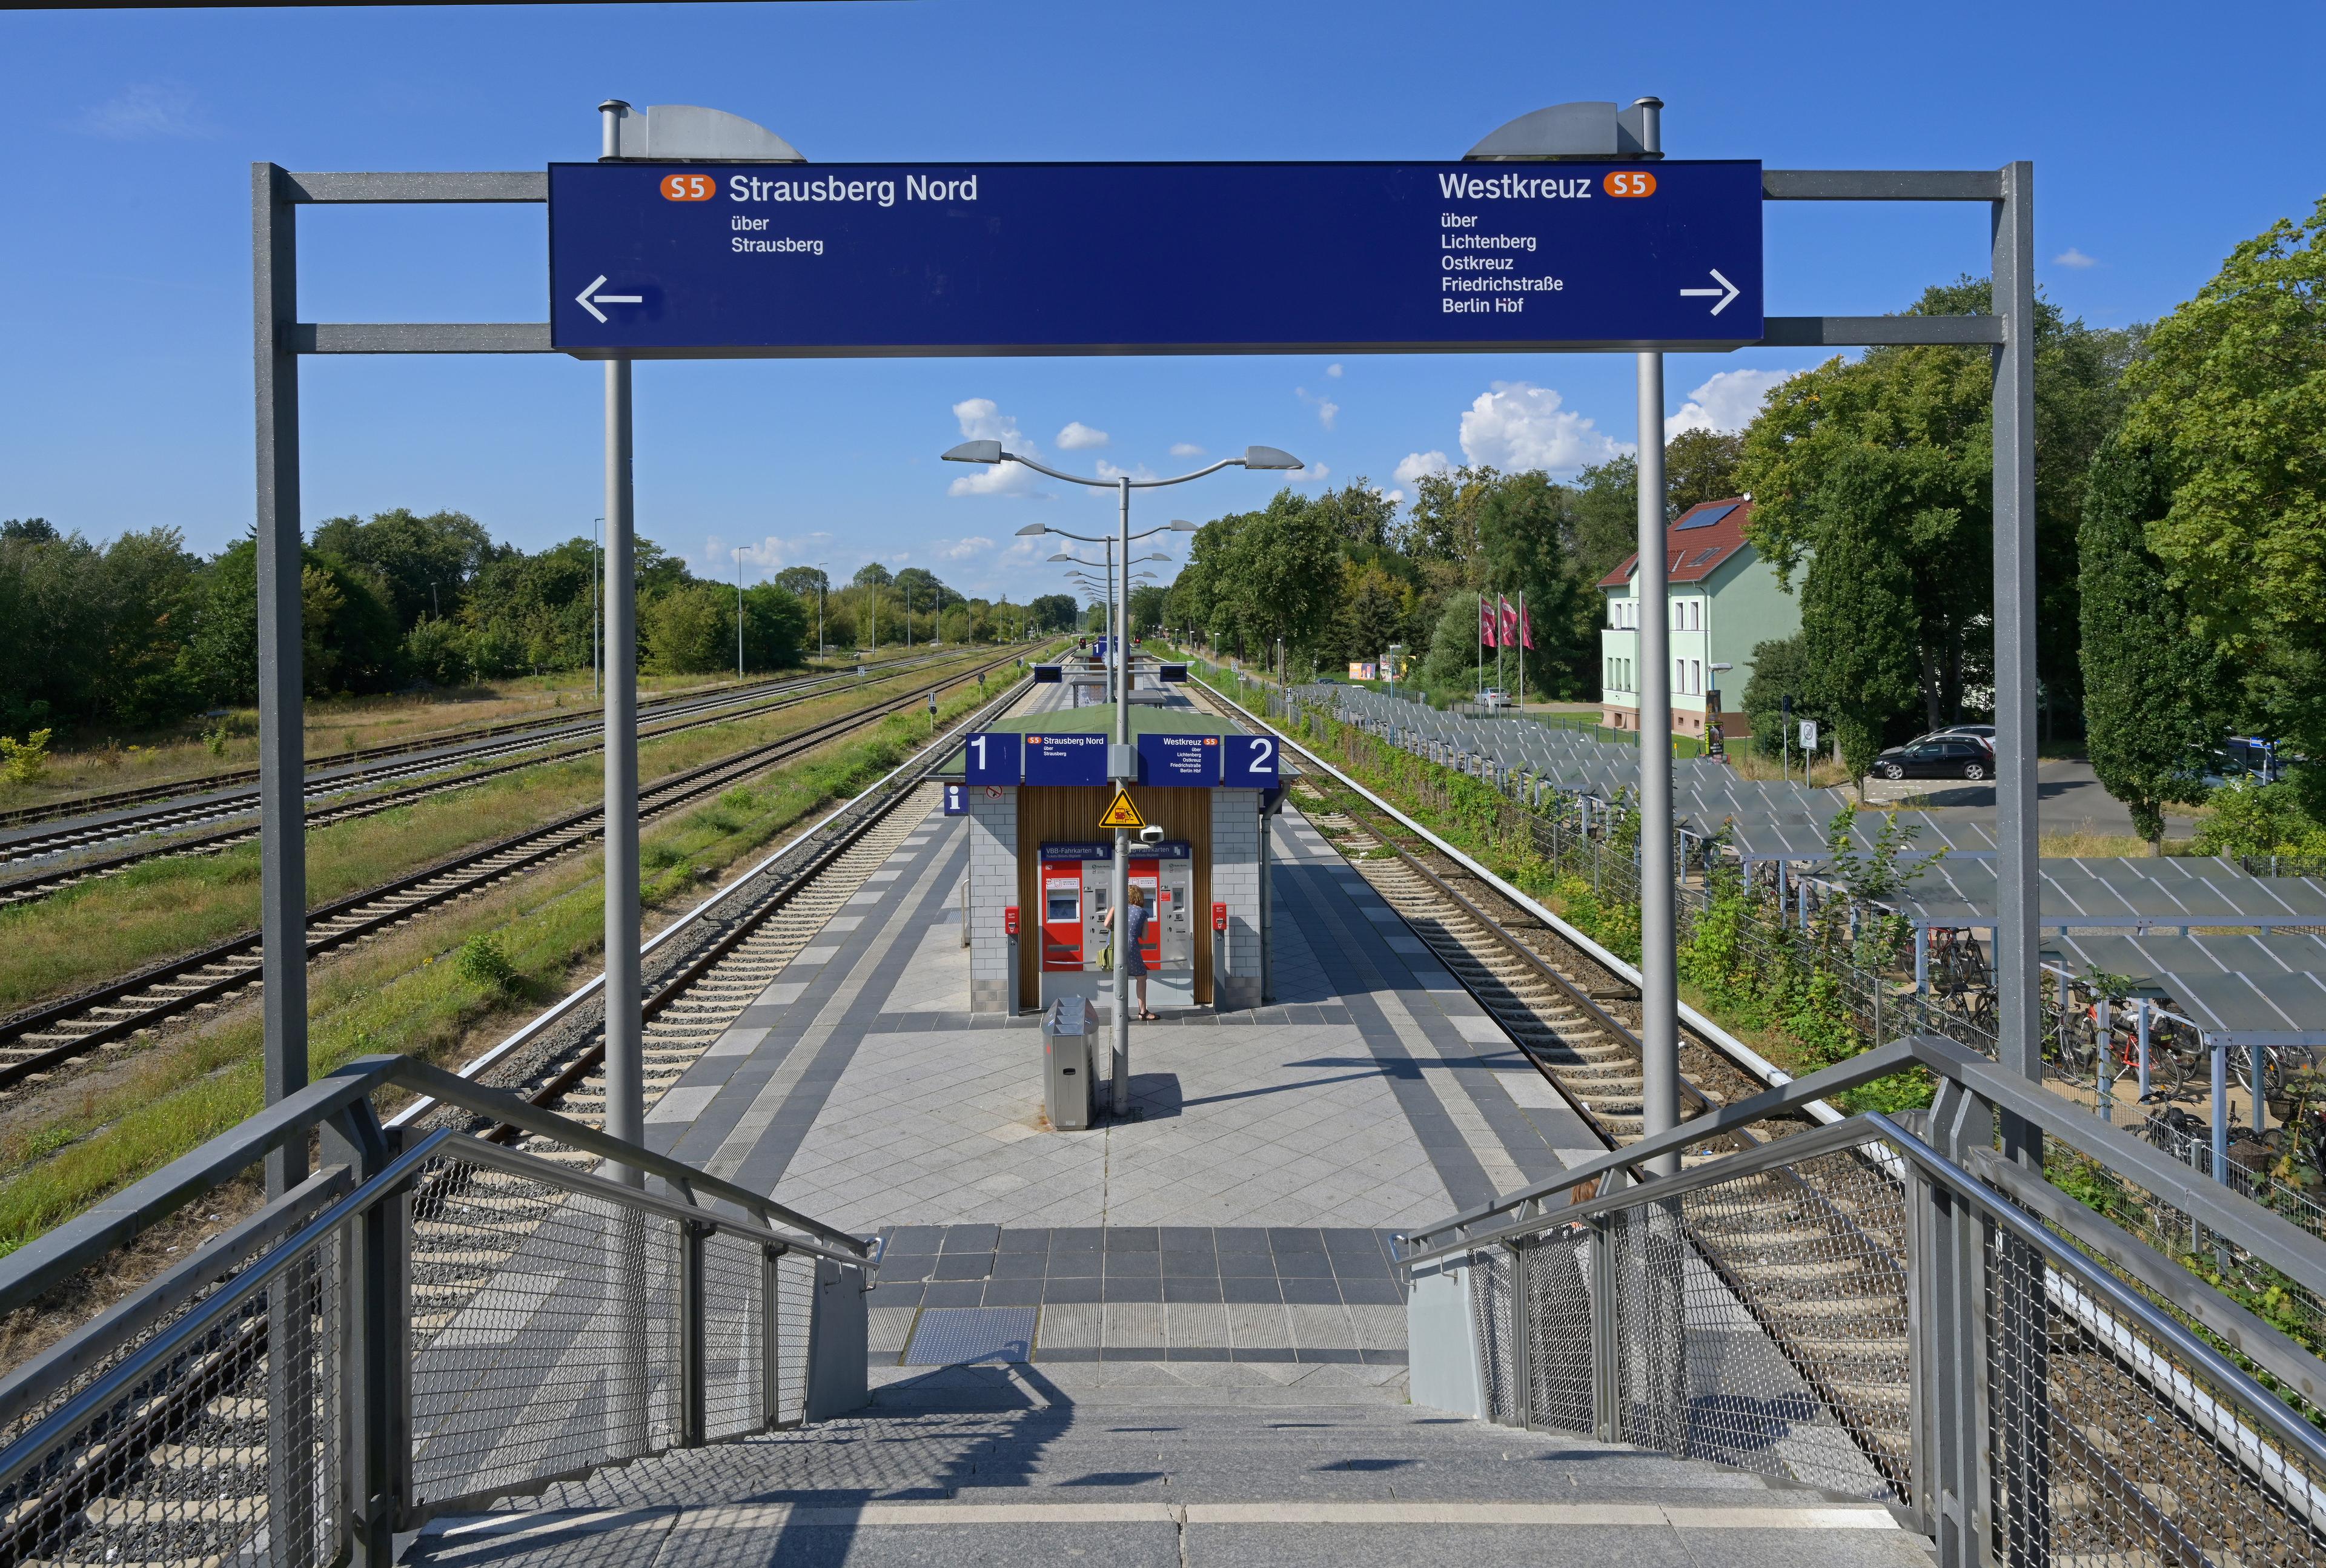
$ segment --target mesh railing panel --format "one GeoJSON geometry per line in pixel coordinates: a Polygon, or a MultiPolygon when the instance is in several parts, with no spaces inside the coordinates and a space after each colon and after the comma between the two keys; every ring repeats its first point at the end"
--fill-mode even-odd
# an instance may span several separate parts
{"type": "Polygon", "coordinates": [[[141,1349],[191,1313],[330,1205],[331,1198],[317,1192],[284,1213],[283,1225],[271,1240],[246,1244],[230,1251],[220,1248],[208,1260],[213,1270],[174,1304],[156,1311],[113,1338],[113,1343],[102,1354],[86,1354],[69,1375],[58,1379],[37,1396],[23,1401],[0,1425],[0,1451],[19,1440],[141,1349]]]}
{"type": "Polygon", "coordinates": [[[343,1230],[310,1244],[270,1281],[192,1331],[137,1381],[79,1420],[63,1440],[0,1491],[0,1559],[13,1563],[212,1565],[236,1561],[307,1568],[337,1563],[344,1550],[347,1512],[342,1495],[340,1411],[343,1230]]]}
{"type": "Polygon", "coordinates": [[[1521,1360],[1512,1312],[1513,1273],[1510,1253],[1497,1246],[1471,1255],[1467,1265],[1475,1340],[1479,1350],[1481,1386],[1487,1419],[1508,1424],[1519,1423],[1522,1418],[1518,1386],[1521,1360]]]}
{"type": "Polygon", "coordinates": [[[1912,1414],[1903,1190],[1886,1170],[1857,1151],[1844,1150],[1623,1212],[1611,1223],[1614,1250],[1621,1438],[1856,1496],[1910,1501],[1912,1414]]]}
{"type": "Polygon", "coordinates": [[[815,1263],[812,1256],[788,1252],[777,1264],[776,1284],[777,1322],[777,1409],[769,1414],[769,1424],[788,1425],[803,1423],[805,1416],[809,1336],[814,1293],[815,1263]]]}
{"type": "Polygon", "coordinates": [[[2155,1563],[2326,1563],[2326,1476],[2241,1411],[2242,1395],[2214,1384],[2204,1370],[2125,1312],[2050,1264],[2028,1244],[1991,1229],[1986,1249],[1989,1439],[1995,1561],[2007,1565],[2061,1562],[2144,1568],[2155,1563]]]}
{"type": "Polygon", "coordinates": [[[451,1498],[531,1489],[548,1479],[664,1450],[679,1437],[677,1225],[531,1178],[449,1157],[429,1164],[415,1188],[411,1227],[413,1475],[415,1507],[426,1508],[451,1498]]]}
{"type": "Polygon", "coordinates": [[[711,1439],[738,1435],[764,1426],[762,1273],[768,1263],[760,1246],[715,1232],[704,1239],[702,1266],[704,1339],[704,1435],[711,1439]]]}
{"type": "Polygon", "coordinates": [[[1590,1435],[1595,1430],[1594,1367],[1589,1236],[1577,1229],[1556,1233],[1523,1246],[1518,1255],[1529,1332],[1524,1350],[1531,1412],[1536,1426],[1590,1435]]]}

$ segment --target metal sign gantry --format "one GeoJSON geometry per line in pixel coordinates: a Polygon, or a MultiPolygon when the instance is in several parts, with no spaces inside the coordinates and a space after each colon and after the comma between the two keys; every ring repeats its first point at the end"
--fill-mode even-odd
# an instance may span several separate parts
{"type": "MultiPolygon", "coordinates": [[[[1579,162],[1505,147],[1506,126],[1461,165],[1228,165],[1227,169],[1307,171],[1320,183],[1354,190],[1388,168],[1425,171],[1432,181],[1451,167],[1484,181],[1513,177],[1600,180],[1599,192],[1561,210],[1631,211],[1651,223],[1655,199],[1616,195],[1604,182],[1622,169],[1671,186],[1705,226],[1682,225],[1684,249],[1650,271],[1653,289],[1609,283],[1605,257],[1544,250],[1551,265],[1526,275],[1599,279],[1600,326],[1572,311],[1548,338],[1540,311],[1446,312],[1431,319],[1419,305],[1428,268],[1410,253],[1432,232],[1425,217],[1343,237],[1368,265],[1393,267],[1398,278],[1369,304],[1342,290],[1335,314],[1270,328],[1240,305],[1234,332],[1202,324],[1203,311],[1226,311],[1218,288],[1179,279],[1136,292],[1156,296],[1137,307],[1156,311],[1178,300],[1185,314],[1136,330],[1086,298],[1075,320],[1047,326],[1028,297],[1024,329],[992,343],[1007,314],[989,313],[948,333],[868,330],[861,314],[880,298],[877,278],[847,297],[855,326],[805,329],[757,303],[721,324],[680,287],[720,266],[804,259],[798,252],[732,249],[732,239],[818,237],[790,226],[728,231],[727,255],[696,255],[686,272],[639,226],[639,208],[675,237],[715,221],[671,218],[652,204],[709,213],[722,204],[688,186],[676,201],[660,188],[672,174],[714,179],[717,166],[669,166],[621,156],[627,106],[609,103],[601,164],[504,172],[289,172],[272,162],[253,165],[265,1089],[271,1104],[307,1081],[301,691],[298,359],[306,355],[566,353],[606,359],[608,546],[604,559],[609,647],[631,647],[630,358],[647,354],[769,357],[1263,350],[1309,344],[1312,331],[1342,351],[1624,349],[1639,352],[1642,593],[1661,598],[1662,348],[1982,346],[1993,351],[1994,606],[1998,821],[1996,979],[2003,1063],[2030,1081],[2039,1078],[2034,658],[2032,163],[2018,162],[1993,171],[1758,171],[1761,201],[1937,201],[1983,204],[1989,210],[1993,314],[1947,316],[1759,316],[1757,336],[1742,336],[1759,308],[1758,218],[1695,190],[1693,170],[1726,181],[1749,164],[1664,164],[1652,129],[1660,105],[1641,99],[1638,156],[1579,162]],[[554,180],[623,191],[584,226],[560,228],[550,318],[518,323],[305,322],[298,319],[295,214],[302,205],[548,204],[554,180]],[[1476,321],[1509,336],[1455,334],[1446,322],[1459,316],[1465,334],[1476,321]],[[1752,241],[1751,255],[1731,259],[1720,246],[1752,241]],[[1418,332],[1413,320],[1431,320],[1436,329],[1418,332]]],[[[642,1134],[634,682],[609,680],[607,696],[608,1131],[637,1139],[642,1134]]],[[[1669,868],[1643,866],[1642,887],[1664,889],[1661,908],[1643,907],[1644,1109],[1650,1132],[1677,1119],[1677,1000],[1669,868]]],[[[1669,816],[1669,674],[1659,617],[1642,624],[1642,809],[1669,816]]],[[[1261,175],[1233,222],[1294,232],[1298,219],[1272,209],[1299,203],[1298,188],[1270,188],[1261,175]]],[[[2005,1116],[2004,1146],[2015,1159],[2041,1161],[2034,1124],[2005,1116]]],[[[269,1184],[278,1192],[305,1170],[305,1152],[286,1147],[274,1156],[269,1184]]],[[[752,176],[814,181],[823,166],[768,162],[752,176]]],[[[1607,226],[1597,240],[1636,255],[1637,234],[1607,226]]],[[[1523,236],[1524,221],[1497,209],[1495,232],[1523,236]]],[[[1056,220],[1112,223],[1108,204],[1056,220]]],[[[962,165],[942,199],[963,205],[962,178],[977,178],[962,165]]],[[[977,263],[965,227],[944,243],[977,263]]],[[[842,237],[876,231],[839,223],[828,233],[835,251],[842,237]]],[[[1075,165],[1011,166],[1064,171],[1043,177],[1078,179],[1075,165]]],[[[833,165],[849,181],[881,177],[833,165]]],[[[1185,169],[1189,165],[1111,165],[1123,169],[1185,169]]]]}

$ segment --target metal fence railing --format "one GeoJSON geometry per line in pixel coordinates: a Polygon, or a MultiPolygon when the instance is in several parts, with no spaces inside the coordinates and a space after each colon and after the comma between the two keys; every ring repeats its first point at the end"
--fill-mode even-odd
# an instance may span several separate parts
{"type": "Polygon", "coordinates": [[[2326,1284],[2326,1243],[1949,1041],[1904,1040],[1400,1239],[1401,1259],[1422,1290],[1465,1289],[1485,1414],[1500,1422],[1636,1443],[1891,1506],[1936,1539],[1941,1564],[2326,1563],[2326,1364],[2126,1230],[1996,1151],[1999,1118],[2014,1118],[2145,1191],[2165,1194],[2191,1220],[2315,1289],[2326,1284]],[[1938,1103],[1901,1121],[1873,1114],[1803,1130],[1790,1111],[1915,1062],[1942,1080],[1938,1103]],[[1657,1158],[1732,1141],[1735,1150],[1659,1176],[1657,1158]]]}
{"type": "Polygon", "coordinates": [[[802,1423],[816,1411],[861,1402],[863,1293],[873,1262],[870,1245],[670,1159],[403,1058],[372,1058],[346,1069],[165,1169],[104,1208],[0,1260],[0,1311],[33,1300],[293,1137],[324,1125],[326,1169],[0,1382],[0,1560],[8,1563],[267,1563],[331,1568],[352,1558],[386,1568],[395,1535],[446,1512],[664,1450],[802,1423]],[[526,1148],[447,1127],[400,1142],[378,1123],[369,1097],[392,1083],[421,1090],[527,1135],[526,1148]]]}

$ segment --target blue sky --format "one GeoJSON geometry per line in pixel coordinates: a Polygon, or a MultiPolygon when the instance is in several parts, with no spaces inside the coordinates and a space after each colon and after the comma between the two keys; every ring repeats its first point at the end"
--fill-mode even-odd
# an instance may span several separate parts
{"type": "MultiPolygon", "coordinates": [[[[760,121],[818,161],[1451,158],[1515,115],[1567,99],[1661,96],[1673,156],[1756,157],[1775,167],[1980,167],[2034,160],[2042,286],[2067,311],[2101,326],[2156,316],[2197,289],[2236,242],[2312,206],[2326,184],[2315,134],[2314,61],[2326,55],[2326,6],[2259,3],[2207,21],[2184,8],[2135,5],[987,5],[898,0],[881,4],[0,13],[0,57],[11,61],[8,286],[0,292],[0,516],[40,515],[96,538],[163,524],[212,551],[247,528],[252,506],[247,165],[257,158],[306,169],[522,169],[596,154],[600,99],[710,104],[760,121]]],[[[1047,483],[967,494],[935,454],[967,434],[1013,432],[1060,466],[1179,470],[1172,448],[1283,445],[1334,485],[1363,474],[1388,489],[1434,459],[1570,469],[1637,438],[1628,357],[1494,354],[1428,357],[647,363],[637,369],[640,532],[721,576],[740,543],[755,575],[794,561],[924,563],[967,591],[1025,598],[1058,586],[1011,538],[1025,521],[1103,527],[1111,501],[1047,483]]],[[[452,506],[527,549],[588,531],[600,508],[600,370],[546,357],[305,361],[303,517],[452,506]]],[[[542,209],[307,210],[301,222],[304,320],[535,320],[544,313],[542,209]]],[[[1768,212],[1768,311],[1776,314],[1894,311],[1929,283],[1985,269],[1984,215],[1974,209],[1776,205],[1768,212]]],[[[1733,425],[1770,376],[1810,362],[1796,350],[1672,357],[1668,414],[1733,425]]],[[[1232,472],[1149,504],[1155,520],[1259,506],[1281,480],[1232,472]]]]}

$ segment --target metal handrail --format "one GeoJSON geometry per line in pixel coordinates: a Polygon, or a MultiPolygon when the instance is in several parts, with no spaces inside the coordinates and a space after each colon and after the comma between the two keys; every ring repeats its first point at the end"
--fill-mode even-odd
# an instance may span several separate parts
{"type": "Polygon", "coordinates": [[[75,1434],[91,1417],[126,1396],[157,1368],[166,1366],[184,1344],[208,1329],[306,1256],[312,1247],[395,1191],[418,1166],[435,1156],[443,1143],[458,1136],[448,1129],[434,1133],[393,1162],[375,1178],[340,1201],[262,1257],[194,1310],[127,1357],[0,1453],[0,1486],[40,1461],[75,1434]]]}

